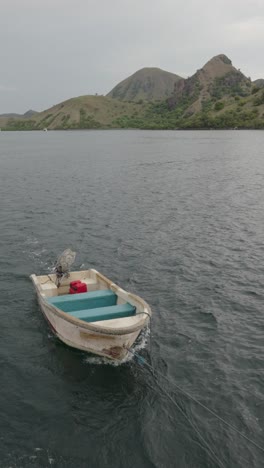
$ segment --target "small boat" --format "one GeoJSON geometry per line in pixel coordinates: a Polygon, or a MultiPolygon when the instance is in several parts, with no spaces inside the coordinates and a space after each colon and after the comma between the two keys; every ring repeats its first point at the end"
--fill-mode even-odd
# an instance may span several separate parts
{"type": "Polygon", "coordinates": [[[94,269],[70,272],[58,280],[58,273],[40,276],[34,274],[30,276],[36,290],[40,307],[54,334],[63,342],[69,346],[114,360],[121,361],[126,357],[142,329],[147,326],[151,315],[151,310],[148,304],[141,298],[124,290],[100,273],[94,269]]]}

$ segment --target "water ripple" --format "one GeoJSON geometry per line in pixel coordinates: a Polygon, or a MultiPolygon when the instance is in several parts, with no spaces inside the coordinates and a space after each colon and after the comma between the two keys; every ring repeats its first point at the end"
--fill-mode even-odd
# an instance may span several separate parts
{"type": "Polygon", "coordinates": [[[127,289],[145,298],[154,311],[151,327],[139,337],[136,348],[159,372],[170,379],[171,385],[160,382],[161,386],[173,396],[225,465],[231,468],[263,468],[262,454],[228,430],[176,391],[173,384],[177,383],[262,446],[264,429],[263,278],[264,271],[263,216],[264,183],[263,132],[215,132],[77,131],[69,132],[2,133],[0,151],[1,256],[0,337],[1,392],[0,397],[0,464],[4,467],[75,467],[100,466],[159,468],[211,468],[216,466],[198,439],[197,435],[156,384],[155,377],[130,355],[120,365],[70,349],[51,336],[41,315],[28,275],[49,272],[57,255],[68,246],[77,250],[76,268],[96,268],[127,289]]]}

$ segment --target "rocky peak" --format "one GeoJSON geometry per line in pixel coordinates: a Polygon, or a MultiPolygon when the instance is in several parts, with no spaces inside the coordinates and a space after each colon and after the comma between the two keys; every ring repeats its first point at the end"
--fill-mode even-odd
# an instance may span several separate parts
{"type": "Polygon", "coordinates": [[[213,57],[213,58],[208,61],[206,65],[209,64],[216,64],[220,62],[221,62],[227,65],[231,65],[232,67],[232,61],[224,54],[220,54],[213,57]]]}
{"type": "Polygon", "coordinates": [[[223,76],[231,71],[237,70],[233,67],[232,62],[226,55],[222,54],[215,56],[206,63],[200,71],[207,75],[209,79],[213,79],[217,77],[223,76]]]}

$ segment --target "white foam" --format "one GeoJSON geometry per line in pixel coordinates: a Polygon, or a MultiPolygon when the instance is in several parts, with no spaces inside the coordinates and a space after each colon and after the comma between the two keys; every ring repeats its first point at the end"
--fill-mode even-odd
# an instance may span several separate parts
{"type": "Polygon", "coordinates": [[[46,270],[50,268],[51,262],[49,261],[48,252],[47,248],[40,244],[40,242],[37,238],[29,236],[24,242],[25,247],[26,245],[26,249],[21,252],[26,255],[30,260],[33,260],[33,263],[37,265],[36,266],[37,269],[41,268],[41,270],[46,270]]]}

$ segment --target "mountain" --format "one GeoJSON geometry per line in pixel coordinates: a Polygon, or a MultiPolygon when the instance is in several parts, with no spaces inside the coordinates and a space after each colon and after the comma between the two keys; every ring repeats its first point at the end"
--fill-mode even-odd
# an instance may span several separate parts
{"type": "Polygon", "coordinates": [[[7,118],[29,118],[36,114],[37,114],[37,112],[33,110],[29,110],[23,114],[14,113],[10,113],[0,114],[0,117],[7,118]]]}
{"type": "Polygon", "coordinates": [[[137,101],[144,100],[148,101],[161,100],[165,99],[173,93],[175,84],[182,78],[177,75],[158,68],[144,68],[139,70],[118,84],[106,96],[123,101],[137,101]]]}
{"type": "Polygon", "coordinates": [[[171,110],[177,107],[185,107],[185,115],[191,115],[202,110],[205,102],[212,99],[217,100],[234,96],[246,96],[250,94],[252,85],[250,79],[245,77],[242,73],[233,66],[231,61],[225,54],[221,54],[214,57],[210,60],[190,78],[181,80],[176,83],[172,97],[168,99],[168,105],[171,110]]]}
{"type": "Polygon", "coordinates": [[[118,85],[106,96],[80,96],[60,103],[40,113],[29,114],[29,118],[0,117],[0,126],[2,130],[40,130],[46,128],[51,130],[61,129],[122,128],[170,129],[180,128],[184,129],[193,128],[264,128],[264,95],[263,80],[257,80],[253,82],[240,71],[233,66],[231,61],[224,53],[214,57],[187,79],[180,78],[176,75],[157,69],[142,69],[118,85]]]}
{"type": "Polygon", "coordinates": [[[254,81],[253,80],[253,85],[257,88],[263,88],[264,86],[264,79],[258,79],[254,81]]]}
{"type": "Polygon", "coordinates": [[[29,111],[28,109],[28,111],[24,113],[22,117],[25,118],[29,118],[39,113],[35,111],[30,109],[29,111]]]}

